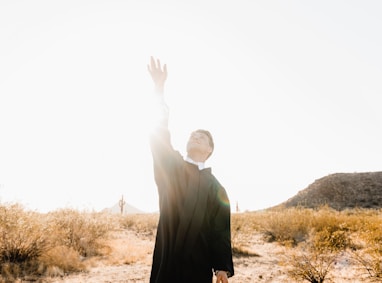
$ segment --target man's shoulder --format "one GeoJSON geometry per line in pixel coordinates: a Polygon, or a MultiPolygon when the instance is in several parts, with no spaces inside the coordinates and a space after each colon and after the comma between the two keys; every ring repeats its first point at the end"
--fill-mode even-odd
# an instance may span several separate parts
{"type": "Polygon", "coordinates": [[[213,186],[215,188],[213,189],[220,190],[225,190],[223,186],[215,176],[212,172],[210,168],[207,168],[203,170],[207,170],[206,173],[207,177],[208,175],[209,180],[213,186]]]}

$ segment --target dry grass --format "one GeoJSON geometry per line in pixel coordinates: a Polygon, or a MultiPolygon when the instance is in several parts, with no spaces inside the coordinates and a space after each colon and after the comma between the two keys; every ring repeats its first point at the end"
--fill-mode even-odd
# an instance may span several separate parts
{"type": "Polygon", "coordinates": [[[128,215],[120,217],[120,224],[121,228],[126,229],[133,231],[141,236],[145,237],[149,239],[155,239],[157,224],[159,220],[159,215],[157,214],[134,214],[132,215],[128,215]]]}
{"type": "Polygon", "coordinates": [[[330,273],[336,260],[344,253],[349,253],[356,264],[356,268],[361,270],[372,281],[382,281],[382,219],[380,210],[357,209],[342,211],[341,212],[325,207],[317,209],[298,208],[278,209],[242,214],[232,214],[232,238],[233,248],[245,251],[248,249],[248,240],[254,231],[261,232],[266,242],[277,242],[289,249],[284,257],[283,264],[288,266],[288,273],[290,277],[298,281],[319,282],[330,281],[330,273]]]}
{"type": "Polygon", "coordinates": [[[108,247],[103,254],[104,255],[103,260],[106,264],[111,265],[133,264],[139,262],[144,262],[148,264],[151,262],[151,255],[153,250],[153,246],[154,242],[146,239],[143,239],[137,235],[133,231],[127,230],[119,230],[111,233],[110,237],[105,242],[105,247],[108,247]]]}
{"type": "MultiPolygon", "coordinates": [[[[1,282],[13,282],[21,278],[33,278],[37,281],[41,278],[58,276],[86,270],[90,267],[98,264],[111,265],[129,265],[137,263],[150,264],[158,218],[158,214],[147,214],[123,216],[91,212],[83,212],[66,209],[43,214],[27,211],[18,205],[2,205],[0,209],[0,246],[1,282]]],[[[344,253],[351,254],[356,267],[370,280],[382,280],[382,219],[380,210],[349,210],[339,212],[325,207],[316,210],[310,209],[294,208],[232,214],[232,243],[234,256],[238,258],[258,256],[253,240],[255,235],[262,234],[265,242],[276,242],[287,250],[283,262],[288,268],[288,276],[298,281],[321,282],[328,281],[333,268],[333,263],[344,253]]]]}

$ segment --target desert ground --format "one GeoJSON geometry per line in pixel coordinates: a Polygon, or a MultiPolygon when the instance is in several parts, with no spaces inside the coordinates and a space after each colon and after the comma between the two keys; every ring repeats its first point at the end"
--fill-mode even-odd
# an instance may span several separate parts
{"type": "MultiPolygon", "coordinates": [[[[135,232],[124,230],[114,234],[111,240],[110,246],[115,247],[110,250],[109,255],[92,261],[87,263],[88,267],[88,271],[69,275],[63,275],[49,279],[45,282],[54,283],[121,283],[126,282],[145,283],[149,282],[150,267],[154,240],[145,236],[137,235],[135,232]]],[[[247,247],[250,255],[234,256],[235,274],[228,282],[233,283],[258,282],[298,282],[289,277],[287,273],[288,266],[287,255],[291,250],[275,242],[265,242],[261,233],[256,233],[248,241],[247,247]]],[[[337,257],[331,270],[325,280],[325,282],[368,282],[364,273],[351,264],[351,260],[347,254],[343,253],[337,257]]]]}

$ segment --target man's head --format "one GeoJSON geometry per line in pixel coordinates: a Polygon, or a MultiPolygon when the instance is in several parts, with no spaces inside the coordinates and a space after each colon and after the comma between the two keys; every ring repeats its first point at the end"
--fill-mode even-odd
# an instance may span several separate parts
{"type": "Polygon", "coordinates": [[[200,129],[197,130],[191,133],[190,137],[187,144],[187,153],[189,157],[195,161],[199,162],[203,162],[207,160],[212,153],[214,149],[214,144],[212,136],[209,131],[200,129]]]}

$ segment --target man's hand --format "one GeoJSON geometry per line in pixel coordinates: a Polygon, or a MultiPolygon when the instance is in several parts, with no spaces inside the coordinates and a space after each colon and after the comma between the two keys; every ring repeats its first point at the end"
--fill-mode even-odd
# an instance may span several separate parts
{"type": "Polygon", "coordinates": [[[216,283],[228,283],[228,277],[226,272],[224,271],[219,271],[216,275],[217,279],[216,277],[216,283]]]}
{"type": "Polygon", "coordinates": [[[164,85],[167,78],[167,68],[166,63],[163,67],[163,71],[161,67],[160,61],[161,60],[157,59],[156,63],[153,57],[151,57],[151,60],[150,65],[147,66],[150,74],[152,78],[155,85],[155,89],[159,94],[163,94],[164,92],[164,85]]]}

